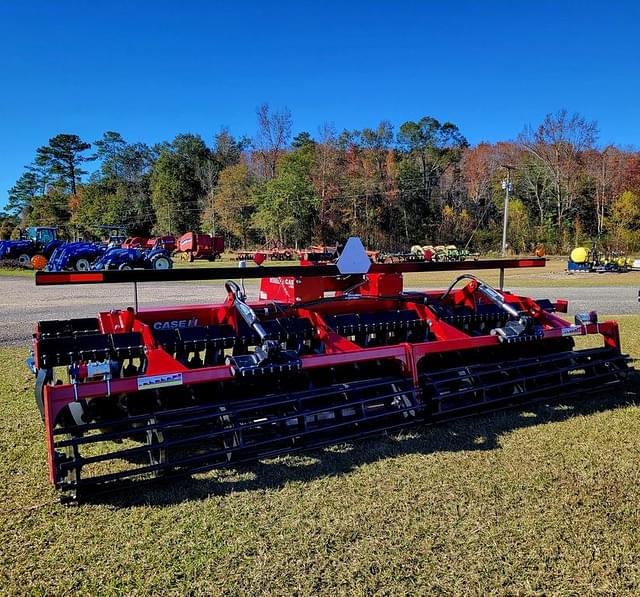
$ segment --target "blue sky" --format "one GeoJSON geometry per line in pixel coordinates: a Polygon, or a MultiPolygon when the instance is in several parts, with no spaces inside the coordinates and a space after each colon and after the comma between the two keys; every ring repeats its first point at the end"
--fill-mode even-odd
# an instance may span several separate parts
{"type": "Polygon", "coordinates": [[[626,0],[607,2],[546,0],[514,1],[324,1],[242,2],[97,0],[93,2],[0,0],[0,207],[23,167],[33,159],[36,148],[58,132],[75,133],[92,142],[106,130],[118,131],[129,141],[157,142],[181,132],[196,132],[209,141],[223,124],[237,135],[255,133],[255,108],[265,100],[275,108],[288,106],[294,117],[294,131],[307,130],[313,134],[322,122],[333,122],[337,129],[373,126],[385,118],[396,125],[428,115],[456,123],[472,143],[514,138],[525,124],[536,124],[547,114],[563,107],[599,121],[601,143],[640,146],[640,44],[637,40],[640,3],[626,0]]]}

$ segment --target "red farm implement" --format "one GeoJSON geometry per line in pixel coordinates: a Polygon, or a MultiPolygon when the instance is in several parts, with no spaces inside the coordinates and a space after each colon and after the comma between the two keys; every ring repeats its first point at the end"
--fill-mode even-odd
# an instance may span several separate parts
{"type": "Polygon", "coordinates": [[[192,262],[196,259],[205,259],[213,261],[221,257],[224,250],[224,239],[220,236],[214,236],[192,232],[188,232],[179,237],[177,241],[176,251],[184,259],[192,262]]]}
{"type": "Polygon", "coordinates": [[[358,240],[349,241],[337,262],[294,266],[71,273],[36,273],[37,285],[78,283],[145,282],[196,279],[225,279],[227,298],[222,304],[104,311],[94,318],[39,322],[35,331],[33,368],[36,374],[36,399],[45,422],[50,478],[68,499],[155,479],[168,479],[347,441],[416,424],[427,424],[543,399],[578,397],[620,385],[628,370],[626,356],[621,353],[617,323],[611,321],[599,322],[595,313],[578,314],[572,324],[557,314],[566,311],[566,301],[535,300],[490,287],[468,271],[545,266],[542,258],[443,263],[371,264],[358,240]],[[446,291],[404,292],[402,273],[462,270],[446,291]],[[260,300],[249,302],[234,279],[261,279],[260,300]],[[574,336],[599,335],[601,347],[575,350],[574,336]]]}

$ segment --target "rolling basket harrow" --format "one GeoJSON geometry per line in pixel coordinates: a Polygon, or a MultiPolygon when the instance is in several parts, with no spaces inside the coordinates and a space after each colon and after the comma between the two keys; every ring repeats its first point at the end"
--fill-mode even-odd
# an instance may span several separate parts
{"type": "Polygon", "coordinates": [[[348,441],[370,435],[545,399],[580,396],[622,383],[628,370],[627,357],[621,353],[617,322],[598,322],[595,312],[576,315],[575,324],[563,320],[557,312],[566,312],[566,301],[535,300],[492,288],[473,275],[462,273],[446,291],[404,292],[402,272],[497,269],[544,266],[544,258],[445,263],[370,264],[358,239],[350,239],[336,264],[271,267],[69,273],[36,273],[36,285],[87,283],[138,282],[196,279],[261,278],[259,300],[250,302],[235,281],[226,281],[227,300],[220,304],[106,311],[93,318],[38,322],[31,365],[36,377],[36,400],[45,424],[50,478],[66,500],[77,500],[88,494],[157,479],[167,479],[348,441]],[[602,346],[575,351],[573,336],[600,335],[602,346]]]}

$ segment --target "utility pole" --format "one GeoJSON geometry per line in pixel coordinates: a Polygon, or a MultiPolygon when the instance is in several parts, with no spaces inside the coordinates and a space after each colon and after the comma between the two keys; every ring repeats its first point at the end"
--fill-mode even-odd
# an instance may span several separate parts
{"type": "Polygon", "coordinates": [[[511,171],[516,167],[508,164],[502,164],[502,167],[507,170],[507,179],[502,181],[502,187],[505,191],[505,200],[504,207],[503,226],[502,243],[501,250],[502,256],[506,256],[507,242],[508,214],[509,197],[513,189],[510,176],[511,171]]]}

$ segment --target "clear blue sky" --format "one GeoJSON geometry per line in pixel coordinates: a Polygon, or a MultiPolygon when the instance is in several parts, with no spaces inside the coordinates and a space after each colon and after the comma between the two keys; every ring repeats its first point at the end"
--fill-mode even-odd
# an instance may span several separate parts
{"type": "Polygon", "coordinates": [[[608,2],[547,0],[403,1],[227,1],[36,1],[0,0],[0,207],[5,203],[7,191],[40,146],[58,132],[75,133],[92,142],[106,130],[118,131],[129,141],[157,142],[181,132],[196,132],[209,141],[223,124],[239,135],[255,133],[255,108],[265,100],[275,107],[288,106],[293,114],[295,131],[307,130],[314,134],[321,122],[332,121],[338,129],[372,127],[384,118],[395,124],[429,115],[456,123],[471,142],[513,139],[525,124],[537,124],[545,114],[564,107],[600,122],[600,142],[638,146],[640,137],[640,3],[630,0],[608,2]]]}

